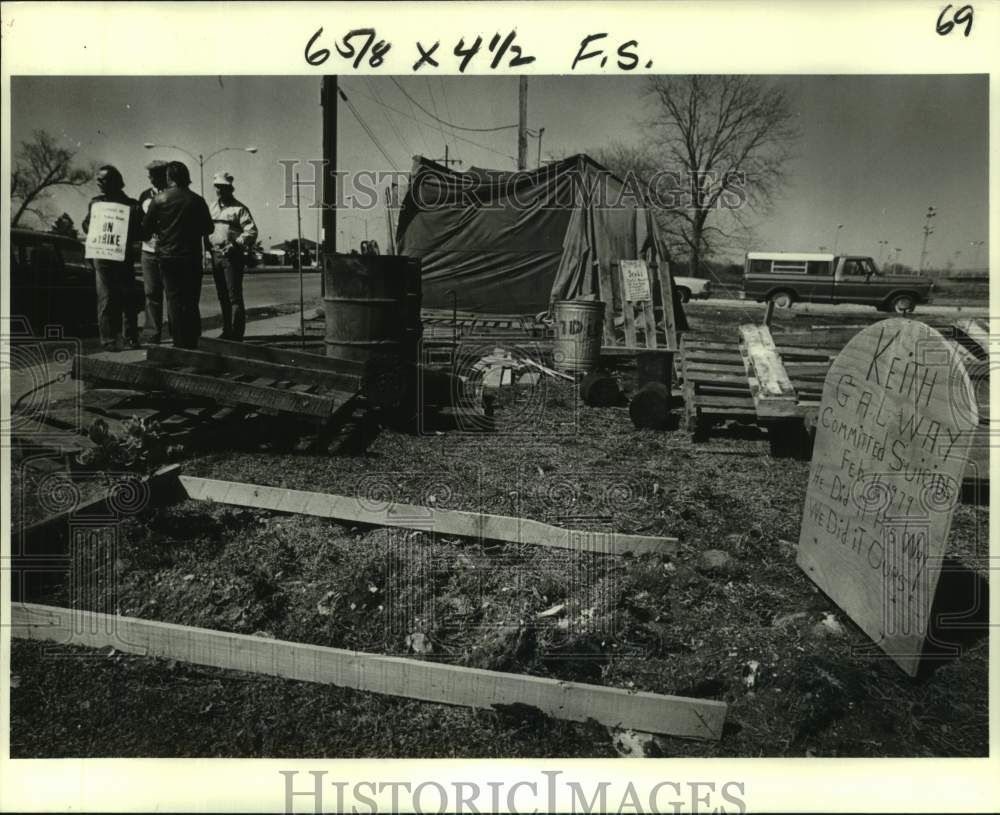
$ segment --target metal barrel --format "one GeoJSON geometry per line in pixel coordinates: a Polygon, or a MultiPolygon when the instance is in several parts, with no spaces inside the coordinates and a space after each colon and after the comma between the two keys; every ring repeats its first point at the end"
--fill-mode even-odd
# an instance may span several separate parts
{"type": "Polygon", "coordinates": [[[325,292],[324,299],[326,356],[352,360],[365,361],[375,356],[382,356],[414,360],[421,332],[420,307],[420,265],[418,260],[404,256],[356,255],[325,253],[324,258],[325,292]]]}
{"type": "Polygon", "coordinates": [[[586,374],[595,369],[599,363],[603,332],[604,302],[592,300],[555,301],[553,305],[554,330],[553,361],[556,369],[565,372],[586,374]]]}

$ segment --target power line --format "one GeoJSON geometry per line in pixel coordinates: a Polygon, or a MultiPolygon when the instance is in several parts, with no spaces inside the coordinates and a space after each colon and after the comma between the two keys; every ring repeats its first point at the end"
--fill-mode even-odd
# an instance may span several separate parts
{"type": "MultiPolygon", "coordinates": [[[[424,76],[427,85],[432,105],[436,115],[438,111],[429,76],[424,76]]],[[[447,145],[448,138],[443,127],[439,125],[438,129],[447,145]]]]}
{"type": "MultiPolygon", "coordinates": [[[[516,162],[516,157],[508,153],[503,152],[483,144],[455,134],[455,139],[475,146],[487,151],[510,159],[516,162]]],[[[418,118],[385,103],[364,92],[355,90],[351,93],[368,98],[373,101],[404,117],[412,119],[420,123],[418,118]]]]}
{"type": "Polygon", "coordinates": [[[386,151],[374,133],[361,116],[352,102],[345,94],[342,89],[338,89],[339,95],[354,115],[363,129],[392,168],[398,172],[399,168],[386,151]]]}
{"type": "MultiPolygon", "coordinates": [[[[413,155],[413,152],[390,116],[387,108],[382,104],[382,112],[385,119],[394,133],[407,156],[413,155]]],[[[365,77],[369,88],[377,100],[381,98],[375,85],[370,76],[365,77]]]]}
{"type": "Polygon", "coordinates": [[[411,97],[398,81],[393,76],[392,81],[407,98],[422,111],[431,118],[454,129],[470,132],[493,132],[511,129],[516,129],[520,126],[517,124],[488,128],[475,128],[467,127],[448,122],[436,116],[425,108],[417,101],[411,97]]]}
{"type": "Polygon", "coordinates": [[[424,127],[424,123],[416,116],[416,108],[408,95],[404,94],[404,96],[410,106],[411,116],[418,124],[418,130],[420,138],[424,145],[424,156],[431,152],[424,127]]]}

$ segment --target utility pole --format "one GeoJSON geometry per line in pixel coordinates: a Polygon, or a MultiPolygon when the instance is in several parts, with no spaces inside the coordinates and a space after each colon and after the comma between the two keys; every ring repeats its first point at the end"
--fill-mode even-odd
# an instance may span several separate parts
{"type": "Polygon", "coordinates": [[[447,167],[453,164],[460,164],[462,160],[460,159],[453,159],[449,157],[449,147],[447,143],[445,143],[444,158],[435,158],[431,160],[444,164],[447,167]]]}
{"type": "Polygon", "coordinates": [[[322,80],[321,101],[323,112],[322,143],[324,164],[323,163],[322,204],[322,230],[323,234],[322,247],[324,252],[332,253],[336,251],[336,206],[337,129],[338,87],[336,75],[325,75],[322,80]]]}
{"type": "Polygon", "coordinates": [[[518,108],[518,131],[517,170],[526,170],[527,163],[527,77],[522,75],[519,79],[518,108]]]}
{"type": "Polygon", "coordinates": [[[923,227],[923,234],[924,234],[919,266],[919,271],[923,273],[927,252],[927,246],[929,235],[933,233],[934,229],[930,225],[930,220],[938,214],[933,206],[929,206],[925,218],[925,223],[923,227]]]}
{"type": "Polygon", "coordinates": [[[305,346],[304,296],[304,286],[302,262],[302,240],[301,217],[301,190],[298,173],[296,173],[295,183],[296,189],[297,233],[297,246],[296,248],[300,295],[300,327],[303,349],[305,346]]]}
{"type": "Polygon", "coordinates": [[[542,141],[542,137],[545,131],[545,127],[540,127],[538,133],[538,139],[537,162],[537,166],[540,167],[542,162],[541,161],[542,141]]]}

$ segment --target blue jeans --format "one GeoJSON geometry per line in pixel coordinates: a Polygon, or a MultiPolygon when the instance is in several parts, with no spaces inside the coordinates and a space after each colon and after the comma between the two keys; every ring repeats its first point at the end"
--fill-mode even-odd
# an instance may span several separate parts
{"type": "Polygon", "coordinates": [[[159,259],[155,253],[143,251],[141,257],[145,303],[145,330],[150,342],[159,343],[162,337],[163,319],[164,284],[159,259]]]}
{"type": "Polygon", "coordinates": [[[134,280],[133,264],[107,261],[96,261],[94,265],[97,294],[97,312],[100,340],[103,346],[108,347],[114,346],[118,337],[123,335],[126,340],[138,341],[138,325],[135,304],[132,300],[134,280]]]}
{"type": "Polygon", "coordinates": [[[213,255],[213,275],[223,320],[222,337],[242,342],[245,332],[245,308],[243,292],[243,279],[245,268],[245,259],[235,254],[229,257],[213,255]]]}

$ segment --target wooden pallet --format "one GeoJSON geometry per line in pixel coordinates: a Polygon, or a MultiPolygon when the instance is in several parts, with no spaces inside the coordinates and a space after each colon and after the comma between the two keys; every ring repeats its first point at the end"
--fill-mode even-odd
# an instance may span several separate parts
{"type": "MultiPolygon", "coordinates": [[[[207,351],[193,352],[169,348],[157,348],[150,351],[153,358],[134,363],[120,362],[106,358],[79,356],[74,360],[73,377],[140,391],[158,391],[186,397],[198,397],[222,404],[239,406],[314,420],[327,424],[350,413],[358,397],[357,391],[329,385],[330,379],[319,384],[321,370],[242,357],[243,362],[235,362],[227,355],[207,351]],[[300,368],[305,371],[302,381],[297,379],[300,368]]],[[[268,349],[253,349],[271,357],[279,352],[268,349]]]]}
{"type": "Polygon", "coordinates": [[[713,426],[729,419],[755,423],[759,421],[758,406],[763,407],[766,419],[795,418],[810,423],[818,410],[825,375],[836,355],[836,351],[785,345],[760,343],[751,356],[759,357],[760,364],[780,365],[784,375],[775,375],[772,393],[761,392],[759,378],[748,372],[751,354],[736,341],[727,343],[690,334],[685,336],[681,346],[679,372],[684,396],[687,425],[696,440],[705,440],[713,426]]]}
{"type": "Polygon", "coordinates": [[[608,265],[596,263],[600,290],[600,298],[605,304],[602,354],[605,348],[618,348],[634,354],[643,351],[660,351],[673,354],[678,348],[678,334],[673,307],[673,284],[668,264],[645,259],[623,260],[608,265]],[[655,317],[656,304],[653,300],[659,284],[659,304],[662,314],[662,323],[658,324],[655,317]],[[623,339],[619,343],[616,325],[622,319],[623,339]],[[641,281],[644,273],[646,286],[636,286],[632,281],[641,281]]]}
{"type": "Polygon", "coordinates": [[[82,453],[94,450],[98,445],[89,437],[96,422],[103,422],[110,434],[121,436],[127,433],[129,420],[139,419],[158,423],[162,442],[168,446],[186,446],[216,435],[230,421],[246,414],[242,409],[201,399],[173,399],[168,402],[129,390],[96,388],[85,390],[79,403],[50,406],[30,414],[14,414],[11,419],[11,441],[24,451],[42,452],[62,461],[73,460],[82,453]]]}

